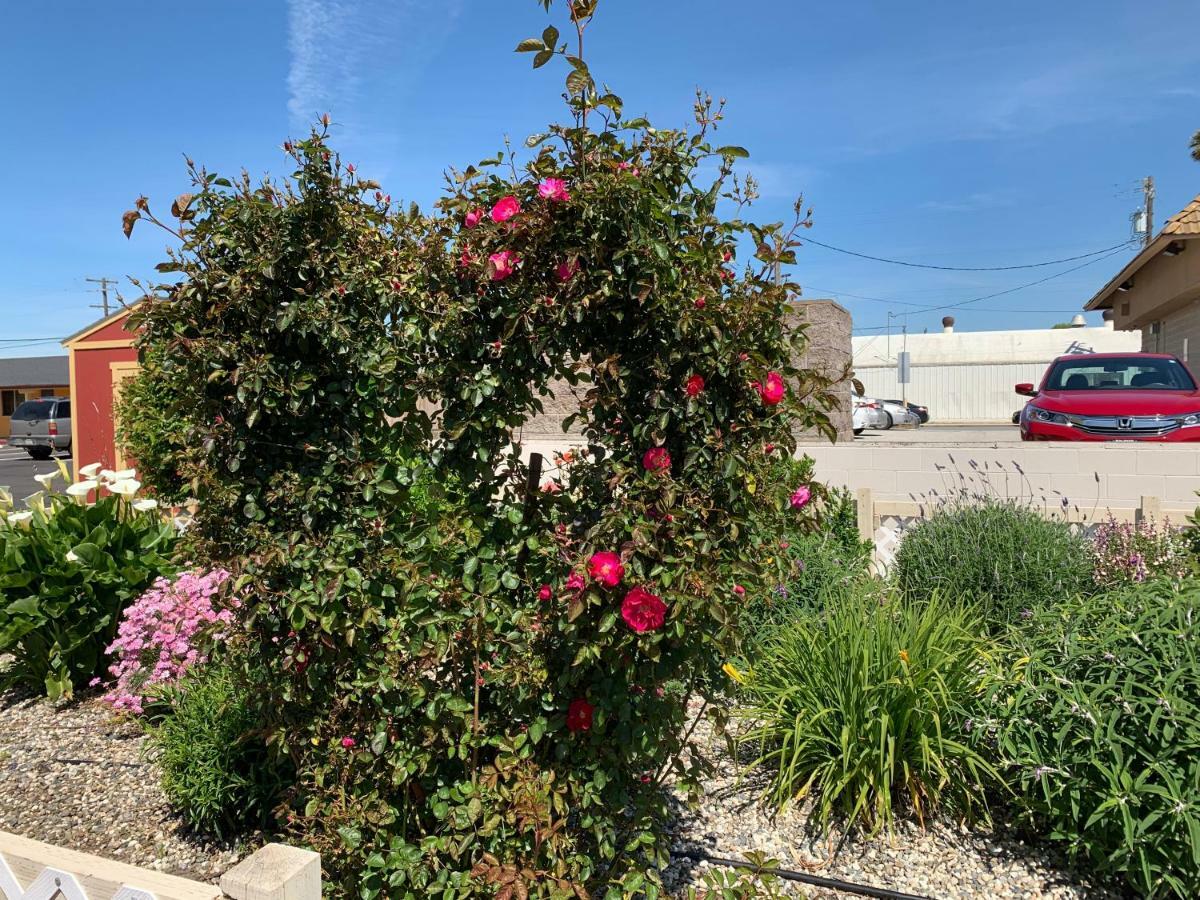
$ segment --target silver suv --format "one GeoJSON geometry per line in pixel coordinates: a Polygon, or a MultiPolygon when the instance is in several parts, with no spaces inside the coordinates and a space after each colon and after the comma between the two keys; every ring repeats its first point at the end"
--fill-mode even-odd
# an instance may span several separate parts
{"type": "Polygon", "coordinates": [[[71,404],[68,397],[26,400],[13,411],[8,447],[24,448],[33,459],[49,459],[54,452],[70,451],[72,438],[71,415],[71,404]]]}

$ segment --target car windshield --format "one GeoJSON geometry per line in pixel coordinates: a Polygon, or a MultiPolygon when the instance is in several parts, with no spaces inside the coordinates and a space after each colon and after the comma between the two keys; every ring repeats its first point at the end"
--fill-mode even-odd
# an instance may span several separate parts
{"type": "Polygon", "coordinates": [[[15,420],[33,420],[49,418],[53,407],[53,401],[44,400],[25,401],[14,410],[11,418],[15,420]]]}
{"type": "Polygon", "coordinates": [[[1175,358],[1126,357],[1122,358],[1107,357],[1102,359],[1061,360],[1054,365],[1047,379],[1045,389],[1050,391],[1133,390],[1195,390],[1195,384],[1185,367],[1175,358]]]}

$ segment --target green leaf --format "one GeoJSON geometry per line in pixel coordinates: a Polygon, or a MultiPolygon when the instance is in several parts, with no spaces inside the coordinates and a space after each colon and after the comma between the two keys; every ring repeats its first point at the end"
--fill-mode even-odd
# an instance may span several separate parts
{"type": "Polygon", "coordinates": [[[552,50],[547,49],[537,53],[533,61],[533,68],[536,69],[542,67],[552,59],[554,55],[552,50]]]}
{"type": "Polygon", "coordinates": [[[744,147],[733,145],[718,148],[714,153],[729,158],[747,158],[751,155],[744,147]]]}
{"type": "Polygon", "coordinates": [[[521,41],[517,46],[515,52],[538,52],[545,50],[545,45],[543,41],[535,38],[530,38],[521,41]]]}
{"type": "Polygon", "coordinates": [[[545,46],[552,49],[556,47],[560,36],[557,28],[550,24],[543,32],[542,37],[542,41],[545,46]]]}

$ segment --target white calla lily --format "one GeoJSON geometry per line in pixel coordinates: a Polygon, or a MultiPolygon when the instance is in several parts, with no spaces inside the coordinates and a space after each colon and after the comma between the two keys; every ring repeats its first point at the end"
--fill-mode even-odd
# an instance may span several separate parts
{"type": "Polygon", "coordinates": [[[29,522],[33,517],[33,511],[28,510],[9,514],[6,519],[9,525],[23,525],[29,522]]]}
{"type": "Polygon", "coordinates": [[[149,511],[157,509],[159,505],[157,500],[149,498],[143,498],[133,502],[133,508],[138,511],[149,511]]]}
{"type": "Polygon", "coordinates": [[[70,484],[65,490],[68,495],[79,498],[86,498],[89,493],[99,487],[99,482],[94,478],[70,484]]]}
{"type": "Polygon", "coordinates": [[[136,470],[131,468],[116,471],[113,473],[112,480],[117,481],[128,480],[132,480],[136,478],[136,470]]]}
{"type": "Polygon", "coordinates": [[[69,550],[66,554],[65,559],[70,562],[79,562],[79,557],[76,555],[74,550],[69,550]]]}
{"type": "Polygon", "coordinates": [[[101,463],[93,463],[79,468],[78,472],[82,477],[89,479],[95,478],[101,469],[101,463]]]}
{"type": "Polygon", "coordinates": [[[34,480],[41,484],[44,489],[50,490],[52,483],[58,476],[58,472],[51,472],[33,475],[34,480]]]}
{"type": "Polygon", "coordinates": [[[58,471],[64,482],[69,484],[72,480],[68,469],[64,461],[60,458],[56,458],[55,461],[58,471]]]}
{"type": "Polygon", "coordinates": [[[102,481],[111,482],[116,480],[116,471],[109,469],[102,469],[99,473],[99,477],[102,481]]]}
{"type": "Polygon", "coordinates": [[[141,485],[139,481],[132,479],[123,479],[107,485],[108,490],[113,493],[127,498],[133,496],[140,489],[141,485]]]}

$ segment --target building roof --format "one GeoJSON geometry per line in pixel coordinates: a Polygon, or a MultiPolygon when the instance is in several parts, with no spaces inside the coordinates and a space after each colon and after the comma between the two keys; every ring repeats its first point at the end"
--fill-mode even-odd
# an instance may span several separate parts
{"type": "Polygon", "coordinates": [[[0,387],[47,386],[67,385],[69,381],[68,356],[54,356],[0,359],[0,387]]]}
{"type": "Polygon", "coordinates": [[[144,301],[140,299],[125,306],[107,316],[93,322],[66,338],[61,342],[64,347],[69,347],[74,343],[125,317],[144,301]]]}
{"type": "Polygon", "coordinates": [[[1116,289],[1136,274],[1139,270],[1176,240],[1200,237],[1200,194],[1179,212],[1169,218],[1156,238],[1140,252],[1092,298],[1084,306],[1085,310],[1112,308],[1111,298],[1116,289]]]}

